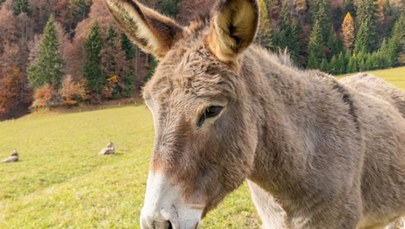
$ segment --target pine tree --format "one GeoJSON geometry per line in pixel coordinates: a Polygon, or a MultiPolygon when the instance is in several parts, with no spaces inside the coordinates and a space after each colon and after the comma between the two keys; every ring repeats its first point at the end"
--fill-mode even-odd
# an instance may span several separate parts
{"type": "Polygon", "coordinates": [[[144,81],[147,82],[152,76],[157,66],[158,62],[152,55],[149,60],[149,69],[147,73],[146,73],[144,77],[144,81]]]}
{"type": "Polygon", "coordinates": [[[268,49],[272,48],[272,34],[271,29],[270,20],[267,8],[266,1],[264,0],[259,0],[260,15],[259,22],[259,28],[256,37],[257,42],[263,47],[267,48],[268,49]]]}
{"type": "Polygon", "coordinates": [[[323,58],[319,68],[320,68],[320,70],[325,72],[329,72],[329,66],[328,62],[326,58],[323,58]]]}
{"type": "Polygon", "coordinates": [[[379,50],[380,54],[386,58],[382,59],[384,60],[384,66],[385,68],[394,66],[393,65],[392,54],[390,46],[387,41],[388,40],[384,39],[379,50]]]}
{"type": "Polygon", "coordinates": [[[342,24],[342,31],[343,41],[345,46],[349,52],[352,52],[355,39],[355,33],[354,22],[350,12],[348,12],[345,17],[342,24]]]}
{"type": "Polygon", "coordinates": [[[360,27],[357,34],[354,49],[354,53],[358,53],[364,51],[362,52],[367,52],[371,50],[371,49],[368,45],[369,43],[370,35],[368,32],[368,27],[369,23],[368,21],[364,21],[360,26],[360,27]]]}
{"type": "Polygon", "coordinates": [[[56,31],[55,24],[55,20],[54,16],[51,16],[48,21],[45,27],[43,35],[42,41],[39,48],[38,54],[32,64],[28,69],[28,78],[31,86],[35,88],[41,87],[46,84],[51,85],[56,89],[59,89],[61,85],[62,72],[63,66],[63,61],[60,56],[59,47],[56,31]]]}
{"type": "Polygon", "coordinates": [[[30,10],[28,0],[12,0],[13,10],[15,15],[19,15],[21,13],[25,13],[29,15],[31,13],[30,10]]]}
{"type": "Polygon", "coordinates": [[[328,47],[330,51],[329,52],[329,56],[343,52],[343,44],[341,40],[337,37],[335,30],[331,27],[330,30],[328,38],[327,47],[328,47]]]}
{"type": "Polygon", "coordinates": [[[379,37],[377,32],[377,28],[375,15],[376,9],[375,5],[374,0],[360,0],[357,9],[356,23],[356,27],[358,30],[356,39],[356,43],[359,38],[359,34],[362,26],[366,27],[362,32],[363,39],[364,37],[366,41],[366,45],[365,47],[367,52],[371,52],[377,49],[377,44],[379,40],[379,37]]]}
{"type": "Polygon", "coordinates": [[[314,25],[317,20],[320,24],[319,25],[320,27],[321,39],[324,44],[328,41],[329,37],[328,37],[330,29],[332,26],[330,16],[329,18],[328,5],[329,1],[327,0],[314,0],[312,1],[311,2],[311,9],[312,23],[313,21],[314,25]]]}
{"type": "Polygon", "coordinates": [[[323,45],[321,31],[320,26],[318,21],[316,21],[312,29],[311,34],[309,39],[308,50],[308,61],[307,68],[318,69],[321,62],[324,57],[323,45]]]}
{"type": "Polygon", "coordinates": [[[329,63],[328,72],[332,74],[338,74],[338,63],[336,55],[333,55],[333,56],[330,61],[329,63]]]}
{"type": "Polygon", "coordinates": [[[101,94],[106,83],[106,79],[103,75],[101,66],[100,53],[102,48],[103,40],[100,31],[100,27],[96,21],[92,26],[89,34],[86,40],[85,45],[85,56],[83,74],[87,81],[87,86],[90,92],[95,93],[94,96],[101,94]]]}
{"type": "Polygon", "coordinates": [[[342,74],[346,72],[346,63],[345,58],[343,52],[340,52],[337,57],[336,72],[335,74],[342,74]]]}
{"type": "Polygon", "coordinates": [[[126,55],[125,51],[121,47],[121,38],[119,37],[117,32],[114,28],[110,27],[107,33],[107,37],[104,42],[103,47],[100,53],[101,60],[102,74],[106,77],[108,82],[104,88],[103,95],[104,98],[115,98],[127,97],[132,94],[133,75],[130,61],[128,61],[126,55]]]}
{"type": "Polygon", "coordinates": [[[404,13],[397,19],[392,30],[390,37],[388,41],[388,51],[386,51],[386,52],[390,58],[390,63],[391,61],[393,67],[397,64],[400,53],[402,48],[405,43],[404,38],[405,40],[405,13],[404,13]]]}
{"type": "Polygon", "coordinates": [[[363,50],[358,53],[357,53],[356,57],[357,61],[357,66],[359,71],[366,71],[367,69],[366,60],[367,62],[367,56],[368,54],[363,50]]]}
{"type": "Polygon", "coordinates": [[[121,46],[124,51],[126,55],[127,60],[131,60],[131,59],[135,58],[136,54],[135,48],[134,47],[132,43],[124,32],[123,34],[122,32],[121,37],[121,46]]]}
{"type": "Polygon", "coordinates": [[[274,40],[273,38],[274,47],[277,51],[279,49],[283,50],[287,48],[293,60],[297,62],[301,48],[299,37],[301,31],[300,24],[296,20],[292,20],[288,9],[289,7],[287,1],[283,2],[283,3],[279,18],[279,24],[278,28],[279,28],[278,32],[274,34],[274,40]]]}
{"type": "Polygon", "coordinates": [[[353,17],[356,13],[354,5],[353,0],[344,0],[344,4],[345,12],[350,13],[353,17]]]}
{"type": "Polygon", "coordinates": [[[355,56],[350,56],[347,69],[347,73],[356,72],[358,71],[357,65],[357,61],[355,56]]]}

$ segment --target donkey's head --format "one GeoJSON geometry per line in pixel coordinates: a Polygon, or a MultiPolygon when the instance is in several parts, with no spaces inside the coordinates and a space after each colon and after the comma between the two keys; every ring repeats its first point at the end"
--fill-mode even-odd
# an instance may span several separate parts
{"type": "Polygon", "coordinates": [[[219,0],[214,8],[210,23],[193,23],[188,27],[184,27],[135,1],[129,0],[106,0],[110,10],[132,40],[145,51],[157,57],[160,62],[152,78],[145,87],[143,95],[146,103],[153,115],[155,131],[155,145],[148,178],[145,201],[141,216],[141,228],[195,228],[205,213],[214,207],[229,193],[239,186],[249,174],[254,160],[254,153],[257,143],[257,128],[252,118],[253,112],[249,105],[250,101],[247,95],[247,81],[241,72],[247,71],[241,65],[245,50],[254,38],[258,21],[258,8],[255,0],[219,0]]]}

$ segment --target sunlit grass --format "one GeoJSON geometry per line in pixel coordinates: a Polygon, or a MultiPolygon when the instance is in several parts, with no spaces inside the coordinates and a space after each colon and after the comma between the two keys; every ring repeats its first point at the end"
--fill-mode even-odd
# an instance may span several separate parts
{"type": "MultiPolygon", "coordinates": [[[[0,122],[0,158],[6,157],[15,147],[20,153],[21,161],[14,164],[0,164],[0,228],[95,228],[139,228],[139,214],[143,201],[149,162],[153,140],[153,128],[149,111],[144,106],[126,107],[87,112],[66,114],[46,113],[30,115],[19,120],[0,122]],[[100,156],[96,153],[111,140],[116,144],[117,154],[112,156],[100,156]]],[[[208,215],[203,224],[205,228],[258,228],[258,218],[250,201],[250,196],[245,185],[236,192],[229,196],[219,208],[208,215]]]]}
{"type": "MultiPolygon", "coordinates": [[[[405,67],[401,67],[397,68],[394,68],[382,70],[370,71],[368,72],[379,77],[385,80],[390,83],[395,85],[400,88],[405,89],[405,67]]],[[[354,74],[346,74],[341,77],[349,76],[354,74]]]]}

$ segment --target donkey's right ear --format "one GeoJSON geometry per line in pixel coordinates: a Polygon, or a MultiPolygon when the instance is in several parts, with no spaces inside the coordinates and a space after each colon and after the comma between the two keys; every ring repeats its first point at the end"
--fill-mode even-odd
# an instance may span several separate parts
{"type": "Polygon", "coordinates": [[[159,59],[163,58],[173,45],[173,44],[184,36],[185,30],[173,20],[160,14],[153,10],[141,4],[135,0],[105,0],[110,11],[111,11],[115,18],[123,28],[128,37],[144,51],[153,55],[159,59]]]}

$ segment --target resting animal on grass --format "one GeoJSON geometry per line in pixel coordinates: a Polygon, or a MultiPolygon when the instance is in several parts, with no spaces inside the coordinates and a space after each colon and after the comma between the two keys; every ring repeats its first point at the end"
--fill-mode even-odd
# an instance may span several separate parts
{"type": "MultiPolygon", "coordinates": [[[[368,85],[369,80],[361,77],[339,82],[334,78],[315,71],[302,71],[286,65],[265,50],[252,43],[258,26],[258,3],[254,0],[218,0],[213,9],[210,23],[193,23],[187,28],[133,0],[105,0],[110,10],[133,42],[159,59],[159,63],[153,76],[144,88],[143,97],[153,116],[156,137],[147,184],[145,200],[141,215],[141,229],[170,228],[183,229],[196,228],[203,217],[247,179],[253,200],[265,228],[350,229],[382,228],[405,214],[405,120],[402,112],[403,102],[377,91],[379,87],[389,87],[381,80],[378,86],[362,91],[358,85],[368,85]]],[[[403,92],[398,91],[400,97],[404,96],[403,92]]]]}
{"type": "Polygon", "coordinates": [[[113,143],[111,142],[109,142],[106,147],[102,149],[99,153],[99,155],[107,155],[114,154],[115,152],[115,147],[113,143]]]}
{"type": "Polygon", "coordinates": [[[3,160],[2,163],[8,163],[17,162],[19,158],[19,156],[17,150],[14,150],[9,157],[3,160]]]}

